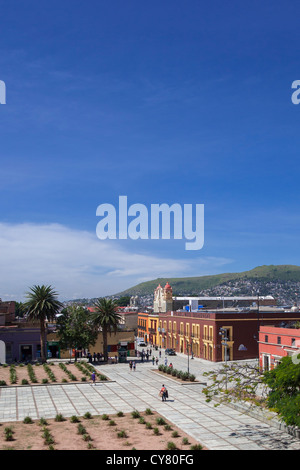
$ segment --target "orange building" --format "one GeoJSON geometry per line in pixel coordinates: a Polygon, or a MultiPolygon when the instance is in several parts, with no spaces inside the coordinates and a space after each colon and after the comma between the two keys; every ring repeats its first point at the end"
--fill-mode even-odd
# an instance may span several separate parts
{"type": "Polygon", "coordinates": [[[156,314],[144,312],[138,312],[138,338],[143,339],[146,343],[150,343],[154,345],[158,345],[158,315],[156,314]]]}

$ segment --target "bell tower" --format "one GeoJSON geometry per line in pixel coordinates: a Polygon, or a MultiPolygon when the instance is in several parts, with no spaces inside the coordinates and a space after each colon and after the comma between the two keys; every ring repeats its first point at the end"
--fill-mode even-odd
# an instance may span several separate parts
{"type": "Polygon", "coordinates": [[[155,289],[154,294],[154,313],[164,313],[173,309],[173,303],[172,288],[168,282],[167,282],[164,288],[159,284],[157,288],[155,289]]]}

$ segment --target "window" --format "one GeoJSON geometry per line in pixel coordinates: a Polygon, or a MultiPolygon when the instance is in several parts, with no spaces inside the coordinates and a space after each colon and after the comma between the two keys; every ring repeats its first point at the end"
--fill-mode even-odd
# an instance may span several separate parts
{"type": "Polygon", "coordinates": [[[268,343],[268,335],[265,335],[265,343],[268,343]]]}
{"type": "Polygon", "coordinates": [[[280,345],[281,345],[281,337],[278,336],[277,339],[277,344],[280,345]]]}

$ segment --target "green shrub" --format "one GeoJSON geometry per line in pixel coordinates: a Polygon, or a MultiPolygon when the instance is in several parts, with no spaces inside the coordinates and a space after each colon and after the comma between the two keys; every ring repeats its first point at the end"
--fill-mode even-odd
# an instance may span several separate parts
{"type": "Polygon", "coordinates": [[[78,424],[77,430],[78,434],[82,435],[87,434],[87,432],[84,426],[80,423],[81,424],[78,424]]]}
{"type": "Polygon", "coordinates": [[[172,433],[172,437],[175,438],[179,437],[179,433],[177,431],[173,431],[172,433]]]}
{"type": "Polygon", "coordinates": [[[70,422],[73,423],[79,423],[80,421],[80,419],[75,415],[74,415],[70,417],[70,422]]]}
{"type": "Polygon", "coordinates": [[[12,441],[13,439],[13,431],[11,427],[5,427],[4,432],[5,436],[5,440],[8,441],[12,441]]]}
{"type": "Polygon", "coordinates": [[[12,364],[10,367],[10,380],[11,384],[16,384],[17,382],[17,375],[15,365],[12,364]]]}
{"type": "Polygon", "coordinates": [[[4,380],[0,380],[0,386],[6,386],[7,385],[5,381],[4,380]]]}
{"type": "Polygon", "coordinates": [[[52,382],[56,382],[56,378],[54,374],[48,364],[44,363],[46,364],[43,364],[43,367],[49,378],[52,382]]]}
{"type": "Polygon", "coordinates": [[[29,383],[27,379],[23,378],[21,382],[22,385],[28,385],[29,383]]]}
{"type": "Polygon", "coordinates": [[[35,375],[35,373],[33,369],[33,366],[30,364],[27,365],[27,369],[29,376],[29,377],[32,383],[37,383],[38,381],[35,375]]]}
{"type": "Polygon", "coordinates": [[[23,423],[26,424],[32,424],[33,422],[34,421],[30,418],[32,417],[27,416],[23,419],[23,423]]]}
{"type": "Polygon", "coordinates": [[[156,427],[153,429],[153,433],[156,435],[159,435],[160,433],[159,429],[160,428],[156,427]]]}
{"type": "Polygon", "coordinates": [[[148,415],[152,415],[153,413],[151,409],[149,408],[147,408],[145,412],[147,416],[148,415]]]}
{"type": "Polygon", "coordinates": [[[86,412],[83,417],[86,419],[91,419],[92,417],[91,413],[90,412],[86,412]]]}
{"type": "Polygon", "coordinates": [[[65,421],[65,419],[62,414],[57,414],[55,418],[56,423],[57,422],[61,422],[65,421]]]}
{"type": "Polygon", "coordinates": [[[103,414],[102,416],[102,420],[109,420],[109,416],[107,414],[103,414]]]}
{"type": "Polygon", "coordinates": [[[55,442],[53,437],[50,432],[47,428],[44,428],[44,432],[43,432],[42,436],[44,439],[45,444],[52,446],[54,443],[55,442]]]}
{"type": "Polygon", "coordinates": [[[121,411],[120,410],[117,414],[118,417],[123,417],[124,415],[125,414],[121,411]]]}
{"type": "Polygon", "coordinates": [[[193,445],[189,448],[192,450],[201,450],[203,449],[202,445],[198,444],[194,444],[196,445],[193,445]]]}
{"type": "Polygon", "coordinates": [[[166,421],[161,417],[157,417],[159,418],[156,418],[156,423],[159,425],[166,425],[166,421]]]}
{"type": "Polygon", "coordinates": [[[167,431],[171,431],[172,429],[172,427],[168,424],[167,423],[164,427],[165,430],[167,431]]]}
{"type": "Polygon", "coordinates": [[[128,437],[125,430],[121,430],[123,431],[119,431],[117,434],[117,437],[120,438],[124,438],[128,437]]]}
{"type": "Polygon", "coordinates": [[[167,444],[167,450],[176,450],[177,448],[175,443],[171,441],[170,440],[167,444]]]}
{"type": "Polygon", "coordinates": [[[136,410],[135,410],[131,413],[132,417],[133,418],[135,419],[140,417],[140,413],[136,410]]]}

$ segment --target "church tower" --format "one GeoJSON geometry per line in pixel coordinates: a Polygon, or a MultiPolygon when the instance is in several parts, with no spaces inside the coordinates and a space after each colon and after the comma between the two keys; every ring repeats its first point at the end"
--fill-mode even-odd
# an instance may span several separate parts
{"type": "Polygon", "coordinates": [[[154,294],[154,313],[164,313],[173,309],[173,303],[172,288],[168,282],[167,282],[164,288],[159,284],[157,288],[155,289],[154,294]]]}

